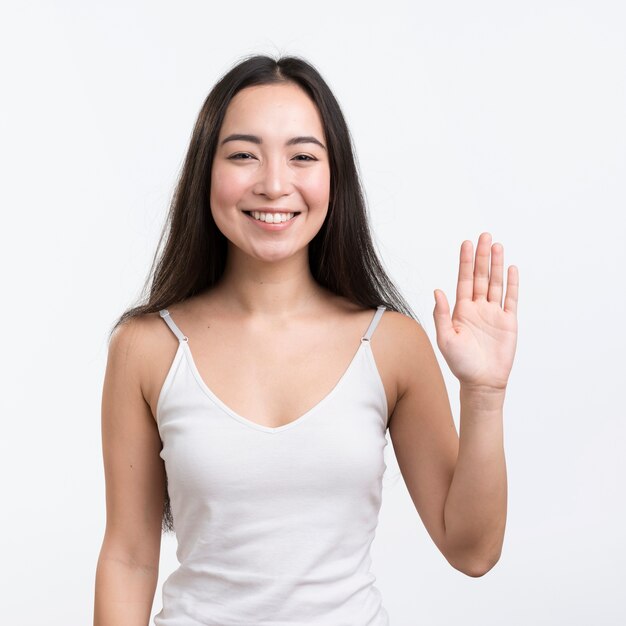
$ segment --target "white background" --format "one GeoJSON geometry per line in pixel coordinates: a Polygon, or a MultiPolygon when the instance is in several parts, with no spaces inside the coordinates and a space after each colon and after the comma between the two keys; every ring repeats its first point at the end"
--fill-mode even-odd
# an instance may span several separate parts
{"type": "MultiPolygon", "coordinates": [[[[488,230],[505,248],[505,265],[516,264],[520,272],[519,339],[505,405],[505,442],[509,487],[508,525],[501,560],[485,577],[471,579],[450,567],[428,536],[401,481],[386,482],[378,532],[373,548],[373,569],[393,626],[617,625],[626,623],[625,591],[625,414],[624,405],[625,305],[626,25],[626,6],[619,1],[327,2],[19,2],[3,4],[0,14],[2,218],[0,232],[2,367],[0,459],[2,480],[1,555],[2,623],[59,626],[92,623],[95,568],[105,525],[104,479],[101,452],[100,405],[109,327],[134,302],[145,279],[197,113],[214,82],[245,53],[301,54],[318,68],[340,101],[355,142],[377,246],[387,270],[415,310],[435,346],[433,288],[443,289],[453,307],[460,243],[488,230]]],[[[161,583],[176,565],[173,537],[165,537],[153,615],[161,608],[161,583]]],[[[458,426],[458,384],[438,352],[458,426]]]]}

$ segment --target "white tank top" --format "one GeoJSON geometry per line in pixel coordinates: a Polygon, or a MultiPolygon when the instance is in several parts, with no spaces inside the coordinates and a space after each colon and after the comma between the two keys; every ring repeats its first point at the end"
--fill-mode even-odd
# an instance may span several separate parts
{"type": "Polygon", "coordinates": [[[159,313],[180,342],[157,402],[156,419],[163,446],[160,455],[166,467],[172,515],[177,539],[178,568],[165,580],[162,589],[162,609],[154,618],[155,626],[388,626],[389,620],[371,570],[370,547],[375,535],[382,496],[388,407],[385,392],[369,341],[386,307],[379,306],[347,369],[333,389],[323,399],[296,420],[278,427],[262,426],[236,413],[219,399],[203,381],[194,362],[187,339],[164,308],[159,313]]]}

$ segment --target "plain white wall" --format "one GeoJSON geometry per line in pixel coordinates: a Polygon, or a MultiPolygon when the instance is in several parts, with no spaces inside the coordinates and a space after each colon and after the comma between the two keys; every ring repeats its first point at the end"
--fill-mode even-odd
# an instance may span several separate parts
{"type": "MultiPolygon", "coordinates": [[[[386,483],[378,533],[373,546],[374,572],[393,626],[624,625],[624,500],[626,415],[624,410],[625,294],[626,37],[626,6],[619,1],[429,2],[154,2],[129,0],[104,3],[70,1],[6,3],[0,11],[2,224],[0,228],[2,367],[0,459],[2,479],[1,579],[3,624],[61,626],[92,623],[94,575],[106,519],[100,432],[100,402],[110,324],[139,296],[197,113],[214,82],[245,53],[302,54],[319,68],[341,103],[355,141],[377,245],[386,268],[417,313],[435,346],[433,288],[442,288],[453,306],[460,244],[486,230],[505,247],[505,264],[520,269],[519,341],[505,406],[505,441],[509,486],[508,522],[502,559],[486,576],[474,580],[451,568],[430,540],[401,481],[386,483]]],[[[153,615],[161,608],[161,583],[175,566],[174,539],[165,537],[153,615]]],[[[458,385],[437,349],[458,426],[458,385]]]]}

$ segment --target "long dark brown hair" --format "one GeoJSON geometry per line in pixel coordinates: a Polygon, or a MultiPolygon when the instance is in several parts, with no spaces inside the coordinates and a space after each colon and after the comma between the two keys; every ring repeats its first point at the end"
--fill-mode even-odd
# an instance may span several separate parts
{"type": "MultiPolygon", "coordinates": [[[[182,169],[139,303],[123,313],[110,330],[109,341],[116,328],[129,319],[156,312],[207,290],[219,280],[225,269],[228,240],[216,226],[209,205],[212,164],[223,119],[231,99],[243,88],[258,85],[295,83],[306,92],[318,108],[326,135],[330,169],[330,200],[327,216],[320,230],[308,245],[308,255],[312,276],[320,285],[364,308],[373,308],[382,305],[420,321],[384,271],[373,244],[364,196],[359,176],[350,133],[339,104],[327,84],[313,65],[298,56],[281,56],[276,59],[263,55],[251,55],[244,58],[219,79],[204,101],[195,124],[182,169]]],[[[173,532],[174,527],[166,476],[165,499],[162,524],[163,532],[173,532]]]]}

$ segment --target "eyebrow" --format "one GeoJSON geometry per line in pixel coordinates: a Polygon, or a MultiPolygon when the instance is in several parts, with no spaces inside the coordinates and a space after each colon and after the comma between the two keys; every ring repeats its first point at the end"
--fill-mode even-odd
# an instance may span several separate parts
{"type": "MultiPolygon", "coordinates": [[[[237,141],[237,140],[250,142],[261,145],[263,140],[257,136],[249,134],[231,134],[221,141],[220,146],[230,141],[237,141]]],[[[313,143],[318,145],[326,151],[326,148],[319,140],[312,136],[298,136],[290,139],[284,144],[288,146],[305,143],[313,143]]]]}

